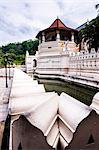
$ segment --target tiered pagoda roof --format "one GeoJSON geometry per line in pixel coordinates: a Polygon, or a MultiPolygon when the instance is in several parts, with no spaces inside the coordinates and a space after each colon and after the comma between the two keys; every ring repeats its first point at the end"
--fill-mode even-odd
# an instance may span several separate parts
{"type": "Polygon", "coordinates": [[[59,29],[70,30],[74,30],[74,29],[67,27],[60,19],[56,19],[51,25],[48,29],[53,29],[54,28],[59,29]]]}
{"type": "Polygon", "coordinates": [[[39,32],[36,37],[38,38],[41,34],[43,32],[48,32],[58,30],[62,30],[70,32],[79,32],[75,29],[73,29],[66,26],[61,20],[57,18],[51,25],[51,26],[39,32]]]}

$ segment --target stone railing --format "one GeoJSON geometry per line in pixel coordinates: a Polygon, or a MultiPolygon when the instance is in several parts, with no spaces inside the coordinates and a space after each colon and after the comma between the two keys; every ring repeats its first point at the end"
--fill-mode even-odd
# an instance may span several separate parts
{"type": "Polygon", "coordinates": [[[93,47],[90,52],[88,50],[84,51],[86,50],[81,50],[80,52],[76,53],[72,53],[70,57],[70,68],[85,68],[83,69],[87,68],[91,68],[90,69],[92,68],[93,69],[97,68],[95,69],[99,69],[99,49],[98,49],[97,53],[93,47]]]}

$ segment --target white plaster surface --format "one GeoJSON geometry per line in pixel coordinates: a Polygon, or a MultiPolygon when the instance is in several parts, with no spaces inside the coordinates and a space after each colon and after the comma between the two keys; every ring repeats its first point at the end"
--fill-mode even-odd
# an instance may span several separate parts
{"type": "Polygon", "coordinates": [[[97,92],[93,98],[92,103],[90,106],[93,110],[95,110],[98,115],[99,115],[99,91],[98,94],[97,92]]]}
{"type": "MultiPolygon", "coordinates": [[[[51,146],[56,148],[57,146],[58,140],[60,137],[63,147],[65,147],[69,144],[73,137],[73,133],[76,131],[77,127],[81,121],[89,115],[92,109],[92,108],[78,101],[72,97],[64,93],[63,93],[59,96],[54,92],[45,92],[43,85],[39,85],[36,80],[31,80],[31,79],[28,75],[17,69],[15,69],[14,77],[13,82],[12,88],[9,105],[9,112],[12,116],[12,120],[14,121],[19,118],[20,115],[24,115],[29,121],[30,123],[38,128],[43,132],[46,137],[47,141],[51,146]]],[[[98,99],[99,101],[99,96],[98,99]]],[[[11,148],[11,143],[10,146],[11,148]]]]}

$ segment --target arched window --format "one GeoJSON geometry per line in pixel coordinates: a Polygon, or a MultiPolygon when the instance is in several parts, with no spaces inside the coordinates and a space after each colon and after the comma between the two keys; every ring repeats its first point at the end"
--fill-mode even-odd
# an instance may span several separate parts
{"type": "Polygon", "coordinates": [[[36,67],[37,65],[37,60],[35,58],[33,61],[33,67],[36,67]]]}

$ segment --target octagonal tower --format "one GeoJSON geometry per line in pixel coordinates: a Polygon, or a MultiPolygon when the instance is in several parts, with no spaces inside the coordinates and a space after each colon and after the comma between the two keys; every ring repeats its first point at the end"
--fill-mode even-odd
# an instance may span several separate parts
{"type": "Polygon", "coordinates": [[[60,74],[60,71],[64,73],[64,71],[67,72],[69,65],[69,55],[72,51],[73,52],[79,51],[79,49],[76,44],[78,31],[74,29],[67,27],[61,20],[57,18],[51,25],[51,26],[39,32],[36,37],[37,38],[39,39],[38,55],[37,60],[37,67],[36,72],[40,74],[51,74],[49,73],[56,74],[60,74]]]}

